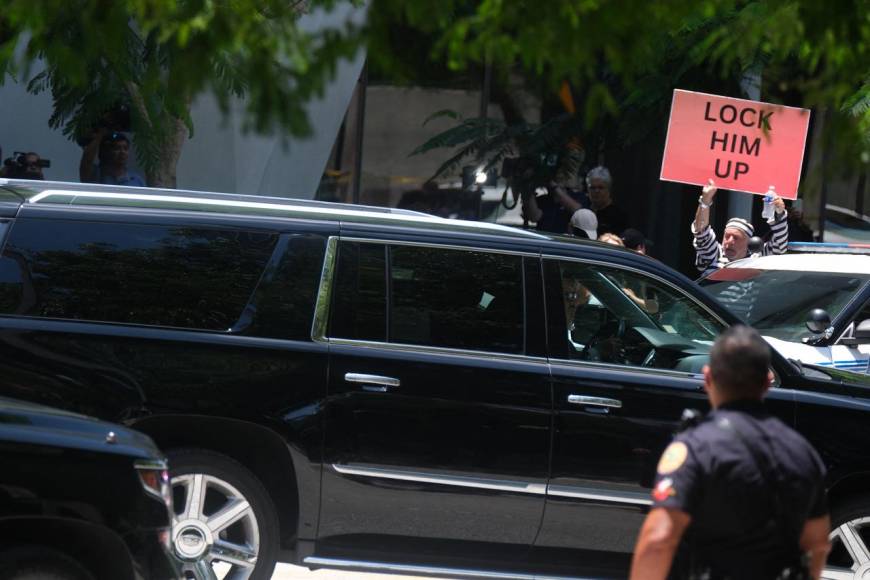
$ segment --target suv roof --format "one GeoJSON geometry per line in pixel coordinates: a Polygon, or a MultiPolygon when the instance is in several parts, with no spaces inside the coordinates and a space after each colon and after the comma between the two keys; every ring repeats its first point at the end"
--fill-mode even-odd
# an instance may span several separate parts
{"type": "Polygon", "coordinates": [[[176,210],[199,212],[311,219],[323,219],[359,223],[377,223],[393,225],[405,225],[436,230],[448,230],[495,234],[516,238],[552,239],[537,232],[490,223],[440,218],[423,213],[400,209],[289,198],[168,189],[130,187],[98,184],[0,179],[0,187],[28,204],[56,204],[78,206],[102,206],[149,209],[176,210]]]}

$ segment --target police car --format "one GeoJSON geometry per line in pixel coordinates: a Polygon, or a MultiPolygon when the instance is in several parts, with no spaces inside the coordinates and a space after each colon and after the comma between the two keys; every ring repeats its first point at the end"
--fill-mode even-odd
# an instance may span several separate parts
{"type": "Polygon", "coordinates": [[[733,262],[704,278],[700,284],[730,310],[760,331],[772,346],[787,358],[816,365],[870,374],[870,271],[870,244],[789,243],[789,253],[783,255],[755,256],[733,262]]]}

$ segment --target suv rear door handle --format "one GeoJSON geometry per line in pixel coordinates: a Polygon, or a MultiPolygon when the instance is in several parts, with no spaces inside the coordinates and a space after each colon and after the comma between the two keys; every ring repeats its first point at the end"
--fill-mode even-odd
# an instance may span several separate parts
{"type": "Polygon", "coordinates": [[[362,384],[362,389],[366,391],[375,392],[386,392],[392,388],[400,387],[400,380],[396,378],[384,376],[358,373],[345,373],[345,382],[362,384]]]}
{"type": "Polygon", "coordinates": [[[567,397],[568,403],[578,405],[590,407],[615,408],[622,408],[622,403],[620,400],[607,398],[572,394],[567,397]]]}

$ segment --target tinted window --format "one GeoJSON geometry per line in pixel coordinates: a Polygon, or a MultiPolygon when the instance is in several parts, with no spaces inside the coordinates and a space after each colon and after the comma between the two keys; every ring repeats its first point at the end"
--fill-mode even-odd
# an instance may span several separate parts
{"type": "Polygon", "coordinates": [[[547,261],[548,277],[556,287],[549,290],[552,302],[561,306],[557,315],[562,334],[554,339],[553,350],[559,356],[580,360],[696,372],[706,363],[710,346],[724,326],[689,297],[678,290],[636,272],[572,262],[547,261]]]}
{"type": "Polygon", "coordinates": [[[523,327],[524,317],[521,257],[472,251],[404,246],[390,246],[390,279],[389,342],[512,353],[523,353],[523,327]]]}
{"type": "Polygon", "coordinates": [[[23,286],[22,282],[23,276],[22,272],[26,270],[26,263],[19,255],[18,259],[8,256],[0,257],[0,312],[6,313],[17,314],[24,309],[26,300],[22,297],[23,286]]]}
{"type": "Polygon", "coordinates": [[[19,220],[14,226],[3,257],[17,264],[24,300],[13,308],[3,303],[4,312],[35,316],[219,330],[227,330],[237,323],[257,284],[278,237],[272,234],[233,230],[70,221],[19,220]]]}
{"type": "Polygon", "coordinates": [[[267,266],[254,301],[253,327],[250,334],[267,337],[306,340],[310,338],[314,308],[321,275],[326,242],[324,236],[308,235],[290,235],[282,237],[276,250],[277,259],[267,266]]]}
{"type": "Polygon", "coordinates": [[[385,248],[382,244],[354,243],[345,242],[340,244],[336,277],[333,289],[333,312],[329,334],[335,337],[350,339],[380,341],[386,341],[386,273],[385,248]]]}

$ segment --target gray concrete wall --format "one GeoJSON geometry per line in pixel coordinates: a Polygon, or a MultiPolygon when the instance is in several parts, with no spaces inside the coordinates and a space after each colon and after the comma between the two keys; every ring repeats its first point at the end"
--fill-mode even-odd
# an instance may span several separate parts
{"type": "MultiPolygon", "coordinates": [[[[234,103],[227,118],[220,115],[214,96],[204,94],[195,102],[191,112],[195,128],[194,137],[184,146],[177,170],[177,187],[188,189],[312,198],[316,190],[366,56],[361,50],[354,60],[338,63],[336,76],[321,98],[312,101],[306,106],[314,132],[309,138],[289,138],[284,145],[281,134],[265,136],[242,133],[243,102],[234,103]]],[[[6,158],[15,150],[34,151],[51,160],[52,166],[44,171],[47,180],[77,181],[81,148],[64,137],[60,131],[50,129],[47,124],[52,111],[50,94],[31,95],[25,91],[26,84],[7,81],[0,89],[0,145],[6,158]]],[[[330,13],[319,11],[301,17],[301,27],[307,31],[337,26],[348,20],[363,23],[366,8],[340,4],[330,13]]]]}

